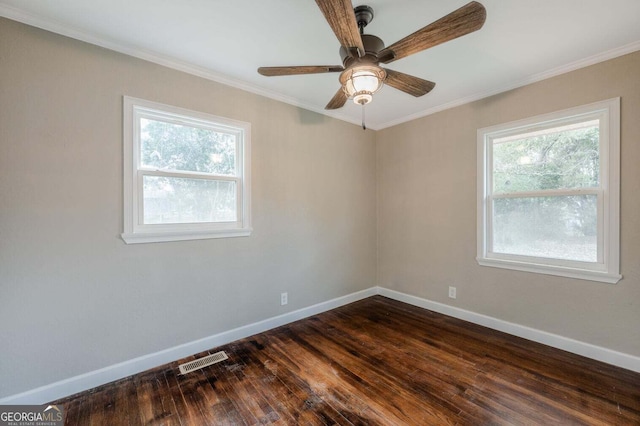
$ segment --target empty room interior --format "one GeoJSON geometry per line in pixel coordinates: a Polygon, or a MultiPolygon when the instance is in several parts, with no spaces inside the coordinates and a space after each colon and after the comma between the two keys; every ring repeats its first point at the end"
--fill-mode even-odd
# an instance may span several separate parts
{"type": "Polygon", "coordinates": [[[14,405],[56,406],[67,425],[330,424],[350,425],[523,424],[640,424],[640,16],[638,0],[588,1],[348,1],[342,0],[237,2],[0,0],[0,411],[14,405]]]}

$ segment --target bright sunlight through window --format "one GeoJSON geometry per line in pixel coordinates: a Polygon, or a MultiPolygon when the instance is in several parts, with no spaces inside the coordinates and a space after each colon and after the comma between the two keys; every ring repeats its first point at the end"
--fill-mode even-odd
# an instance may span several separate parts
{"type": "Polygon", "coordinates": [[[153,242],[241,236],[250,235],[249,192],[250,124],[133,98],[124,97],[125,185],[125,232],[121,235],[127,243],[153,242]]]}
{"type": "Polygon", "coordinates": [[[478,130],[478,262],[482,265],[615,283],[620,279],[619,268],[619,98],[594,104],[484,129],[478,130]]]}

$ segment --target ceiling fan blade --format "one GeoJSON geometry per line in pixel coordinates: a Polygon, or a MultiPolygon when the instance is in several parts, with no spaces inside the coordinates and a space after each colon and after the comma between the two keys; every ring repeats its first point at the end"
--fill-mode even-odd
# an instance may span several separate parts
{"type": "Polygon", "coordinates": [[[478,30],[483,26],[486,18],[486,10],[483,5],[475,1],[473,1],[464,6],[404,38],[382,50],[378,55],[379,62],[388,63],[462,36],[478,30]]]}
{"type": "Polygon", "coordinates": [[[325,107],[326,110],[338,109],[344,106],[348,98],[342,87],[336,92],[334,96],[325,107]]]}
{"type": "Polygon", "coordinates": [[[330,66],[291,66],[269,67],[259,67],[257,72],[264,76],[284,76],[288,75],[311,74],[321,73],[340,72],[344,70],[343,66],[334,65],[330,66]]]}
{"type": "Polygon", "coordinates": [[[435,87],[435,83],[430,81],[426,80],[400,72],[389,69],[385,69],[387,76],[384,82],[390,86],[416,97],[422,96],[430,92],[435,87]]]}
{"type": "Polygon", "coordinates": [[[361,57],[365,54],[365,50],[357,23],[355,17],[351,0],[315,0],[341,45],[351,52],[353,48],[357,48],[361,57]]]}

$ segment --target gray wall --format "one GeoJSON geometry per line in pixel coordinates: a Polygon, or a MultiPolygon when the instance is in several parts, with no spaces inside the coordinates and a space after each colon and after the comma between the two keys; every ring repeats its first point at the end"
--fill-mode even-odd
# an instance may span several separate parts
{"type": "Polygon", "coordinates": [[[378,271],[379,285],[410,294],[640,357],[640,78],[640,52],[638,52],[381,131],[377,132],[379,250],[378,271]],[[615,285],[534,274],[479,266],[476,262],[476,129],[619,96],[621,100],[621,273],[625,278],[615,285]],[[457,286],[457,300],[447,298],[448,286],[457,286]]]}
{"type": "Polygon", "coordinates": [[[0,398],[23,391],[374,286],[376,282],[375,132],[232,88],[0,18],[0,348],[0,398]],[[118,237],[123,230],[122,181],[122,95],[129,95],[252,123],[252,211],[254,231],[252,237],[151,244],[127,245],[118,237]],[[280,307],[279,292],[289,291],[289,305],[280,307]]]}

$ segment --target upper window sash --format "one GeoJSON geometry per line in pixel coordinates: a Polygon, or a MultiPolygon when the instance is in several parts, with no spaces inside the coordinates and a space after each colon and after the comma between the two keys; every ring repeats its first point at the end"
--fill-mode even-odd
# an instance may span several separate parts
{"type": "MultiPolygon", "coordinates": [[[[136,105],[133,110],[134,118],[133,123],[134,129],[135,158],[134,160],[138,170],[167,171],[186,174],[190,173],[202,175],[222,176],[230,176],[202,171],[197,172],[193,171],[173,169],[159,169],[155,167],[143,165],[140,157],[142,148],[140,144],[141,138],[141,119],[146,119],[194,128],[198,128],[211,131],[235,136],[235,148],[236,152],[235,163],[235,174],[232,176],[241,177],[243,173],[243,145],[242,141],[246,138],[244,129],[215,123],[201,119],[193,118],[179,114],[172,114],[136,105]]],[[[210,116],[210,119],[214,119],[222,121],[231,122],[231,120],[210,116]]],[[[201,113],[193,113],[195,114],[202,115],[201,113]]],[[[248,123],[240,123],[244,125],[248,123]]]]}

